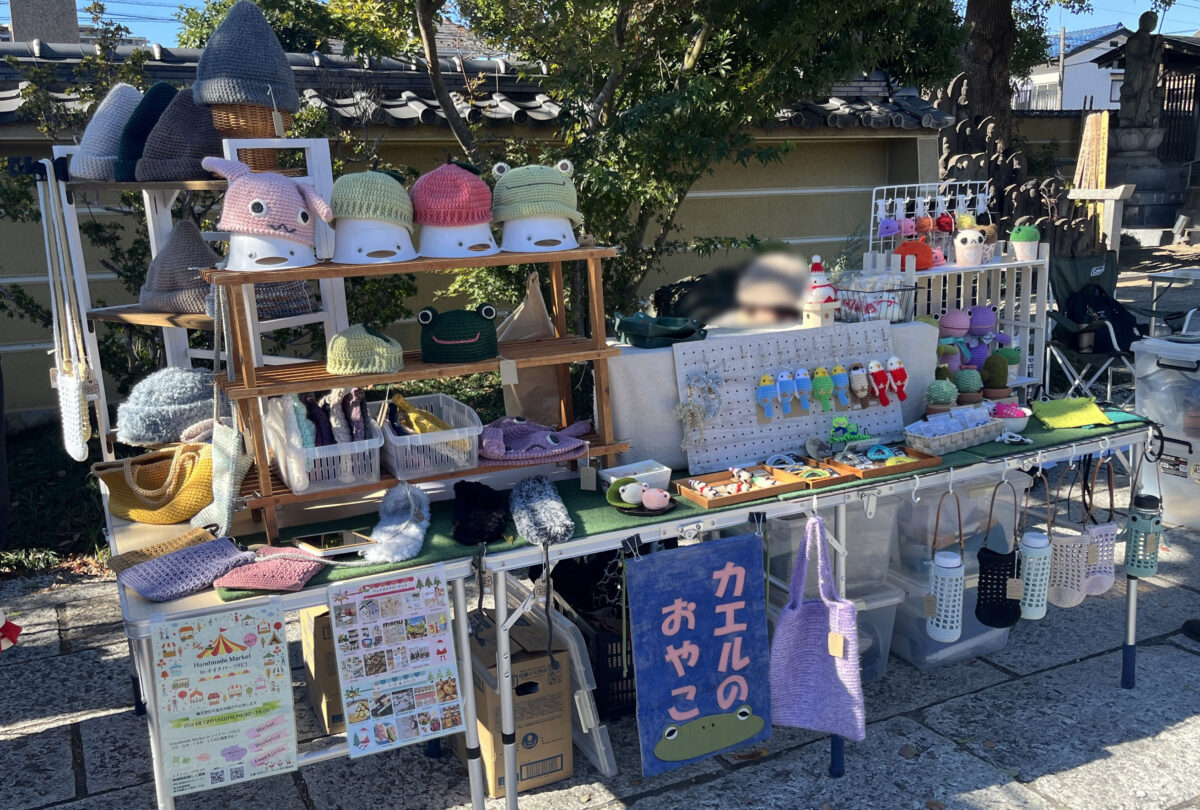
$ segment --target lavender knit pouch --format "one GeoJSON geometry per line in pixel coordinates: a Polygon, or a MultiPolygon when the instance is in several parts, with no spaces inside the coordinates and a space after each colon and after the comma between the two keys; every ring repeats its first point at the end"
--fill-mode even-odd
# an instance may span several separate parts
{"type": "Polygon", "coordinates": [[[118,574],[118,582],[150,601],[161,602],[180,598],[210,587],[214,581],[236,567],[253,562],[256,558],[254,552],[242,551],[227,537],[222,537],[161,556],[133,566],[118,574]]]}
{"type": "Polygon", "coordinates": [[[325,565],[319,558],[294,549],[275,547],[264,547],[257,550],[257,558],[255,562],[237,567],[220,577],[213,583],[216,587],[237,590],[250,590],[296,592],[303,589],[307,581],[325,565]]]}

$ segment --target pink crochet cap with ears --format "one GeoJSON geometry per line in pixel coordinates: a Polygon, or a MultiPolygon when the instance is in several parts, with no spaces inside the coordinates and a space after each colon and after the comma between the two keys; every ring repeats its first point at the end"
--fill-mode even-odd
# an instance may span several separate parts
{"type": "Polygon", "coordinates": [[[291,240],[311,247],[315,245],[313,215],[328,223],[332,218],[332,210],[311,185],[276,173],[253,173],[244,163],[210,156],[201,160],[204,168],[227,179],[229,183],[217,228],[231,232],[291,240]]]}
{"type": "Polygon", "coordinates": [[[491,190],[483,180],[473,173],[449,162],[420,176],[411,189],[411,197],[414,208],[414,220],[417,224],[441,227],[469,226],[491,223],[491,190]]]}

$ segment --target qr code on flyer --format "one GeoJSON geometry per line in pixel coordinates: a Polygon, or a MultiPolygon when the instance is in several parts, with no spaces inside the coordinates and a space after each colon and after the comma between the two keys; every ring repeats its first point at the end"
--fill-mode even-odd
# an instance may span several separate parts
{"type": "Polygon", "coordinates": [[[237,781],[245,778],[245,765],[238,765],[230,768],[229,771],[229,776],[231,781],[237,781]]]}
{"type": "Polygon", "coordinates": [[[225,783],[226,779],[224,770],[215,770],[210,772],[210,785],[220,785],[225,783]]]}

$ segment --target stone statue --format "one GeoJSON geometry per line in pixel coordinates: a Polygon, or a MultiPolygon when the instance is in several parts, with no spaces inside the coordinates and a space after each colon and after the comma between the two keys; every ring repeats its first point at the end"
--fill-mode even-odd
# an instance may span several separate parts
{"type": "Polygon", "coordinates": [[[1157,12],[1147,11],[1141,15],[1137,32],[1130,36],[1125,45],[1125,63],[1123,83],[1120,92],[1120,127],[1154,127],[1158,125],[1163,103],[1163,95],[1159,83],[1159,70],[1163,47],[1162,37],[1152,33],[1158,21],[1157,12]]]}

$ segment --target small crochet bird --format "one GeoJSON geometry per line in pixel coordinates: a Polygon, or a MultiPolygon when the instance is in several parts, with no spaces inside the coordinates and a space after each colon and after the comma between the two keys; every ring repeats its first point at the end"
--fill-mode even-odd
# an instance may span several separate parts
{"type": "Polygon", "coordinates": [[[883,366],[878,360],[871,360],[868,364],[868,372],[873,391],[880,404],[885,407],[889,405],[891,401],[887,394],[890,382],[888,375],[883,366]]]}
{"type": "Polygon", "coordinates": [[[824,367],[819,367],[813,371],[812,383],[814,396],[820,403],[822,408],[822,412],[827,412],[833,409],[832,398],[835,387],[828,370],[824,367]]]}
{"type": "Polygon", "coordinates": [[[801,409],[807,412],[810,408],[810,402],[809,398],[812,394],[813,388],[809,373],[806,369],[801,368],[796,370],[794,380],[796,393],[794,394],[801,404],[801,409]]]}
{"type": "Polygon", "coordinates": [[[756,395],[757,402],[763,409],[767,418],[770,419],[774,417],[774,409],[773,404],[779,397],[779,393],[777,384],[773,375],[768,373],[761,376],[758,385],[756,395]]]}
{"type": "Polygon", "coordinates": [[[861,401],[865,401],[870,396],[870,385],[866,370],[862,363],[856,362],[850,366],[848,374],[849,380],[850,390],[855,397],[861,401]]]}
{"type": "Polygon", "coordinates": [[[891,356],[887,362],[887,369],[891,390],[895,392],[897,397],[901,402],[905,401],[907,397],[905,389],[908,381],[908,375],[901,359],[897,356],[891,356]]]}
{"type": "Polygon", "coordinates": [[[844,367],[839,364],[834,367],[831,374],[831,378],[834,386],[834,391],[839,403],[844,407],[849,407],[849,377],[844,367]]]}
{"type": "Polygon", "coordinates": [[[791,412],[791,401],[796,393],[796,387],[795,382],[790,371],[784,370],[777,373],[776,380],[781,408],[783,414],[788,416],[791,412]]]}

